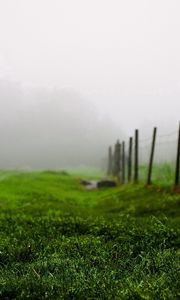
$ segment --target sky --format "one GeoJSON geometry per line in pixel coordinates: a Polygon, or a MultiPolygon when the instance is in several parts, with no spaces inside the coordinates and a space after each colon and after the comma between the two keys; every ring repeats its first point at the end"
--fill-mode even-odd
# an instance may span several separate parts
{"type": "Polygon", "coordinates": [[[0,78],[16,80],[26,85],[62,88],[72,88],[81,94],[95,105],[100,115],[107,115],[117,124],[121,125],[127,132],[144,124],[149,124],[176,127],[180,118],[180,4],[179,0],[66,0],[0,0],[0,78]]]}

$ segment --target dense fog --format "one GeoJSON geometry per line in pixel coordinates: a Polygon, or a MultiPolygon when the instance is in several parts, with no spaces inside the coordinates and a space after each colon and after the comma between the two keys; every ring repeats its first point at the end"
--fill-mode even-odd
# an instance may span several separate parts
{"type": "Polygon", "coordinates": [[[125,1],[115,0],[93,0],[89,1],[81,0],[30,0],[1,0],[0,6],[0,168],[53,168],[76,167],[81,165],[98,166],[103,165],[106,157],[108,146],[114,144],[117,139],[126,139],[126,150],[129,136],[133,136],[135,128],[140,129],[140,161],[148,161],[153,126],[158,126],[158,131],[155,161],[170,160],[175,160],[176,152],[178,124],[180,120],[180,42],[179,36],[180,28],[180,0],[129,0],[125,1]]]}
{"type": "Polygon", "coordinates": [[[92,166],[99,166],[103,165],[103,157],[105,157],[108,144],[113,142],[117,137],[122,137],[122,132],[106,118],[99,118],[94,106],[73,89],[52,89],[24,88],[16,82],[4,81],[0,80],[0,103],[1,107],[0,116],[0,139],[1,143],[0,160],[0,168],[22,168],[26,169],[35,168],[56,168],[81,166],[85,165],[92,166]]]}

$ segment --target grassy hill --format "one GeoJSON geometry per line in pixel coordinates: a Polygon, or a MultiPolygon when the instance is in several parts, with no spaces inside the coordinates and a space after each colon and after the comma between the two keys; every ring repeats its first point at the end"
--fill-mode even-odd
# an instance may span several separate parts
{"type": "Polygon", "coordinates": [[[65,172],[55,172],[51,171],[30,173],[1,171],[0,177],[0,299],[179,299],[179,281],[180,273],[179,262],[180,194],[175,194],[168,188],[164,189],[158,186],[146,188],[142,185],[127,185],[111,189],[87,191],[80,184],[80,179],[78,175],[70,175],[65,172]]]}

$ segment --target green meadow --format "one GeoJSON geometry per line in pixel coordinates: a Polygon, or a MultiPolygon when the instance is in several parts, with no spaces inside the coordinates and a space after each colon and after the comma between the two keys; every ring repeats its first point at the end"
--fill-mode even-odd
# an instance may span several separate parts
{"type": "MultiPolygon", "coordinates": [[[[40,172],[20,172],[0,171],[0,299],[130,299],[159,299],[180,299],[180,267],[179,260],[180,252],[179,248],[180,244],[179,236],[180,230],[180,194],[172,192],[171,181],[165,179],[164,184],[156,182],[152,187],[145,187],[143,183],[137,184],[128,184],[114,188],[87,191],[80,183],[81,178],[98,178],[101,174],[89,174],[48,171],[40,172]]],[[[172,170],[167,168],[167,173],[172,170]]]]}

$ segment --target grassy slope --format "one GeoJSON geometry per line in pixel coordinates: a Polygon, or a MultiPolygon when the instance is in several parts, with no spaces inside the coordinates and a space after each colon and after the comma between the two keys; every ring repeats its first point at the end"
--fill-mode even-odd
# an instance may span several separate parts
{"type": "Polygon", "coordinates": [[[178,239],[179,235],[179,212],[180,196],[154,188],[146,189],[140,185],[135,186],[129,185],[113,189],[106,189],[99,191],[86,191],[80,186],[78,177],[56,172],[30,173],[20,173],[0,172],[0,226],[1,230],[0,245],[0,298],[5,299],[124,299],[178,299],[179,265],[178,239]]]}

